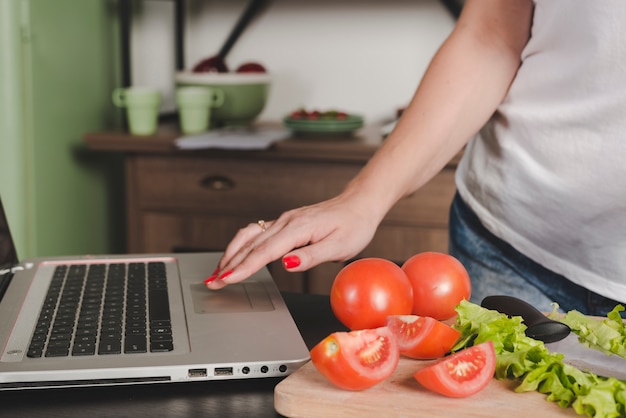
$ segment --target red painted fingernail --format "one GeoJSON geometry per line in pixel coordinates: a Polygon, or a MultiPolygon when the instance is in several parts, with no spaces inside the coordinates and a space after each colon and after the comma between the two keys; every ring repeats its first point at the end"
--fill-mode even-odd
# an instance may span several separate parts
{"type": "Polygon", "coordinates": [[[220,280],[223,280],[230,276],[233,272],[233,270],[232,269],[227,271],[221,275],[219,277],[220,280]]]}
{"type": "Polygon", "coordinates": [[[292,256],[287,256],[283,258],[283,265],[285,269],[291,269],[297,267],[301,264],[301,261],[299,257],[294,255],[290,255],[292,256]]]}
{"type": "Polygon", "coordinates": [[[205,284],[207,284],[211,283],[217,279],[217,274],[214,274],[205,280],[204,281],[205,284]]]}

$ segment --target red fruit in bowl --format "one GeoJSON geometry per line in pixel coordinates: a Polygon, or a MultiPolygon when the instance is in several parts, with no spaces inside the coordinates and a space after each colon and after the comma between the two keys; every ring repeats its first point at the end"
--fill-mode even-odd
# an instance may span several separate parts
{"type": "Polygon", "coordinates": [[[314,110],[307,113],[306,118],[310,120],[318,120],[320,117],[320,112],[316,110],[314,110]]]}
{"type": "Polygon", "coordinates": [[[290,118],[295,119],[301,119],[305,117],[306,117],[306,111],[303,109],[298,109],[300,110],[293,111],[289,116],[290,118]]]}
{"type": "Polygon", "coordinates": [[[249,62],[241,65],[237,68],[236,72],[239,73],[265,73],[267,72],[265,68],[261,64],[253,62],[249,62]]]}
{"type": "Polygon", "coordinates": [[[192,70],[195,73],[203,73],[207,72],[216,73],[225,73],[229,72],[228,68],[222,58],[216,56],[204,59],[195,65],[192,70]]]}

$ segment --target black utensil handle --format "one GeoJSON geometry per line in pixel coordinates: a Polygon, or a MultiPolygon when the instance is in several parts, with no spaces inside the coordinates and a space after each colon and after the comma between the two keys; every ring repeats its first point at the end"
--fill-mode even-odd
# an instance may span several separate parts
{"type": "Polygon", "coordinates": [[[223,59],[228,53],[243,31],[252,19],[258,12],[267,0],[251,0],[244,12],[239,19],[217,55],[223,59]]]}
{"type": "Polygon", "coordinates": [[[569,334],[571,330],[566,324],[550,319],[530,304],[518,298],[510,296],[499,295],[485,297],[481,303],[484,308],[495,310],[510,316],[521,316],[525,325],[527,326],[526,335],[532,338],[548,343],[558,341],[564,338],[569,334]]]}

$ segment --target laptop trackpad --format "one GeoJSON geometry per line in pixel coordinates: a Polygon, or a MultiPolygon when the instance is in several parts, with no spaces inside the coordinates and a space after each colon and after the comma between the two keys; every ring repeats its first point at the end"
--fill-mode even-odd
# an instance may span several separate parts
{"type": "Polygon", "coordinates": [[[207,289],[205,285],[201,284],[194,284],[190,286],[193,300],[194,310],[197,314],[220,313],[230,313],[256,311],[270,311],[275,309],[263,283],[250,282],[230,285],[222,289],[214,291],[207,289]]]}

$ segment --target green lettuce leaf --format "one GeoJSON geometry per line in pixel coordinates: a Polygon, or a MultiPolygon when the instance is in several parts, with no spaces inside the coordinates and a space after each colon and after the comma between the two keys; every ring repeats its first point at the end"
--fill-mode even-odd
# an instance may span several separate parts
{"type": "Polygon", "coordinates": [[[607,354],[615,354],[620,356],[626,358],[626,327],[619,313],[625,309],[622,305],[618,305],[604,318],[600,319],[586,316],[578,311],[574,310],[567,312],[564,316],[556,312],[557,307],[549,316],[566,324],[571,328],[574,333],[578,335],[581,343],[587,346],[604,352],[607,354]]]}
{"type": "MultiPolygon", "coordinates": [[[[509,317],[496,311],[491,311],[467,301],[462,301],[457,308],[457,322],[454,327],[461,332],[461,338],[451,351],[457,351],[475,344],[489,340],[493,341],[497,357],[495,377],[499,379],[516,379],[521,383],[516,387],[515,392],[536,391],[546,395],[547,400],[554,402],[564,408],[571,407],[576,413],[598,418],[626,417],[626,382],[611,378],[599,377],[591,373],[584,372],[563,362],[563,355],[558,353],[550,353],[543,343],[526,336],[521,317],[509,317]]],[[[619,316],[620,310],[617,306],[605,322],[594,320],[603,324],[590,323],[585,315],[573,313],[568,319],[585,335],[596,335],[589,339],[613,350],[620,340],[619,335],[623,335],[624,327],[619,316]],[[607,346],[606,341],[611,341],[607,346]]]]}

